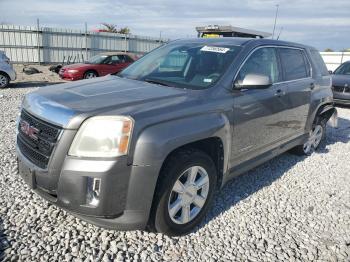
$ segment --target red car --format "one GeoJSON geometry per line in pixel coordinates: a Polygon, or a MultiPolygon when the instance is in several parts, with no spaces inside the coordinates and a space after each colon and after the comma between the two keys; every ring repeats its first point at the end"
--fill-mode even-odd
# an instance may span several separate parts
{"type": "Polygon", "coordinates": [[[109,74],[114,74],[119,72],[130,64],[136,60],[136,56],[130,53],[118,52],[108,53],[102,53],[91,58],[87,61],[85,63],[68,65],[61,68],[59,72],[60,79],[75,81],[73,80],[87,79],[102,76],[109,74]]]}

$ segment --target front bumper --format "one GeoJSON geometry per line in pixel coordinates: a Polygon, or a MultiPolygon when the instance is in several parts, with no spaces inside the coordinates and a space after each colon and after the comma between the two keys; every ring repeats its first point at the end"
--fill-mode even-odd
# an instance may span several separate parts
{"type": "Polygon", "coordinates": [[[63,72],[64,73],[59,72],[59,77],[64,80],[74,81],[83,79],[83,76],[81,74],[77,73],[73,73],[63,72]]]}
{"type": "Polygon", "coordinates": [[[86,221],[99,226],[111,229],[127,230],[136,229],[144,229],[147,225],[149,213],[149,204],[142,204],[145,199],[137,192],[133,192],[133,186],[129,187],[129,179],[132,172],[139,176],[142,172],[140,168],[127,165],[127,158],[123,157],[112,160],[84,160],[67,156],[57,179],[53,178],[52,172],[38,168],[29,161],[17,148],[18,162],[20,176],[32,190],[51,203],[56,205],[61,208],[86,221]],[[98,206],[92,206],[87,203],[87,181],[88,177],[99,178],[101,182],[101,189],[98,206]],[[57,187],[53,188],[51,183],[47,181],[53,180],[57,180],[57,187]],[[46,184],[50,185],[49,189],[46,184]]]}
{"type": "Polygon", "coordinates": [[[10,65],[8,65],[0,69],[3,71],[9,76],[11,81],[17,80],[16,79],[16,73],[12,66],[10,65]]]}
{"type": "Polygon", "coordinates": [[[333,99],[336,104],[350,104],[350,92],[339,92],[333,91],[333,99]]]}

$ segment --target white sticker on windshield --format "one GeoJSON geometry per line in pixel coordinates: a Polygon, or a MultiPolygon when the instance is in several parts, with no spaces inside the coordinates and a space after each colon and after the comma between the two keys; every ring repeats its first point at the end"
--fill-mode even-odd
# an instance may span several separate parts
{"type": "Polygon", "coordinates": [[[205,78],[203,81],[207,83],[211,83],[212,81],[212,79],[205,78]]]}
{"type": "Polygon", "coordinates": [[[220,53],[225,53],[231,49],[222,47],[210,46],[203,46],[201,49],[201,51],[213,52],[220,53]]]}

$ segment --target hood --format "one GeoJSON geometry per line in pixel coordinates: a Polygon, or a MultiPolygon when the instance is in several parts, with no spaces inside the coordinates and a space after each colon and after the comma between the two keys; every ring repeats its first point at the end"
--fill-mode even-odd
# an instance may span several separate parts
{"type": "Polygon", "coordinates": [[[124,114],[132,114],[135,110],[140,111],[143,107],[147,108],[147,104],[155,104],[159,107],[172,103],[176,103],[177,100],[183,100],[188,91],[180,89],[152,84],[140,81],[122,78],[115,76],[107,76],[98,78],[85,80],[74,82],[43,87],[25,96],[23,104],[23,108],[38,117],[54,124],[67,128],[77,129],[82,121],[87,117],[105,112],[114,111],[118,111],[124,114]],[[75,121],[70,121],[74,118],[75,121]]]}
{"type": "Polygon", "coordinates": [[[350,85],[350,75],[332,75],[332,85],[335,86],[343,86],[347,84],[349,87],[350,85]]]}

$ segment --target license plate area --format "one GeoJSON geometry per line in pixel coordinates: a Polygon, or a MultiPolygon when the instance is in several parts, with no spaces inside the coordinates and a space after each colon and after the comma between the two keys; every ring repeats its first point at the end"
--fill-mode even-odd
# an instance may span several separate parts
{"type": "Polygon", "coordinates": [[[21,160],[18,160],[18,165],[19,173],[22,178],[25,182],[30,188],[31,189],[35,189],[36,187],[35,179],[35,175],[34,171],[30,169],[30,168],[23,164],[21,160]]]}

